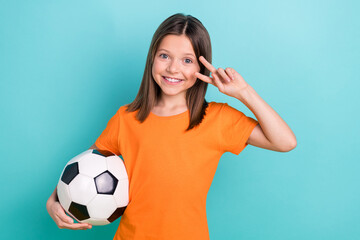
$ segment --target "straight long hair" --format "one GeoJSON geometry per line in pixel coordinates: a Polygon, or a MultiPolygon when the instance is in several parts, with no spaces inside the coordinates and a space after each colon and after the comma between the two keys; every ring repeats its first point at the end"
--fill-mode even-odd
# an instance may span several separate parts
{"type": "MultiPolygon", "coordinates": [[[[142,123],[148,116],[153,108],[161,97],[161,89],[153,78],[152,73],[153,60],[158,47],[165,36],[170,34],[179,35],[186,35],[190,40],[196,55],[196,61],[202,55],[208,62],[212,63],[212,54],[210,37],[206,29],[198,19],[190,15],[185,15],[180,12],[169,17],[162,22],[154,33],[149,49],[142,81],[137,95],[133,102],[127,105],[126,111],[133,112],[139,109],[139,110],[135,118],[142,123]]],[[[186,102],[190,115],[190,119],[188,127],[185,131],[190,130],[201,123],[209,103],[205,99],[205,95],[209,84],[197,78],[195,84],[186,91],[186,102]]],[[[200,73],[209,76],[211,72],[199,61],[200,69],[200,73]]]]}

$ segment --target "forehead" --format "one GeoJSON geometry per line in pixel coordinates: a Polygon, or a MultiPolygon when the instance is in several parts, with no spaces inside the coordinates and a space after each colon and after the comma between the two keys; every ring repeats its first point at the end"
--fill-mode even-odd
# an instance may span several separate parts
{"type": "Polygon", "coordinates": [[[190,54],[195,56],[195,51],[194,53],[193,47],[190,40],[187,36],[183,35],[179,35],[181,36],[171,34],[164,37],[161,42],[158,48],[158,51],[162,50],[170,52],[176,54],[190,54]]]}

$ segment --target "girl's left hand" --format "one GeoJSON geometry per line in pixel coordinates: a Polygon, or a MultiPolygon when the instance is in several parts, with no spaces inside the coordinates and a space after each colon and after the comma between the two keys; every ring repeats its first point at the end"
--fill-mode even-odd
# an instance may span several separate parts
{"type": "Polygon", "coordinates": [[[199,59],[207,69],[211,72],[212,78],[204,75],[198,72],[195,72],[195,76],[200,79],[217,87],[219,91],[229,96],[234,97],[239,99],[243,91],[247,89],[248,85],[239,73],[234,70],[234,69],[229,67],[224,70],[222,67],[217,69],[210,64],[203,56],[200,56],[199,59]]]}

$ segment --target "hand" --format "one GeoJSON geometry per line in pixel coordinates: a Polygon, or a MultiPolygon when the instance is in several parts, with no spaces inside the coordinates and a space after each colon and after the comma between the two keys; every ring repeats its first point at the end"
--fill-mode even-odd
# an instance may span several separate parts
{"type": "Polygon", "coordinates": [[[64,228],[68,229],[77,230],[82,230],[91,229],[92,225],[87,223],[74,223],[74,220],[70,217],[66,215],[65,211],[57,200],[52,202],[48,202],[46,207],[50,215],[60,229],[64,229],[64,228]]]}
{"type": "Polygon", "coordinates": [[[212,78],[204,75],[198,72],[195,72],[195,76],[200,79],[217,87],[219,91],[229,96],[234,97],[238,99],[241,97],[242,92],[247,89],[248,85],[239,73],[234,70],[234,69],[229,67],[225,69],[219,68],[217,69],[213,66],[202,56],[200,56],[199,59],[202,64],[211,72],[212,78]]]}

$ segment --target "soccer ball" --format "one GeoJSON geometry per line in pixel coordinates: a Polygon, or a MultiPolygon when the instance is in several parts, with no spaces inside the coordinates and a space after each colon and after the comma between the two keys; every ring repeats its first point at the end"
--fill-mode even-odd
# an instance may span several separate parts
{"type": "Polygon", "coordinates": [[[57,186],[57,194],[61,205],[68,214],[79,222],[85,222],[94,225],[105,225],[111,223],[123,214],[129,201],[129,195],[128,191],[129,187],[128,178],[125,166],[121,158],[114,154],[109,152],[94,149],[90,149],[72,158],[68,163],[63,170],[57,186]]]}

